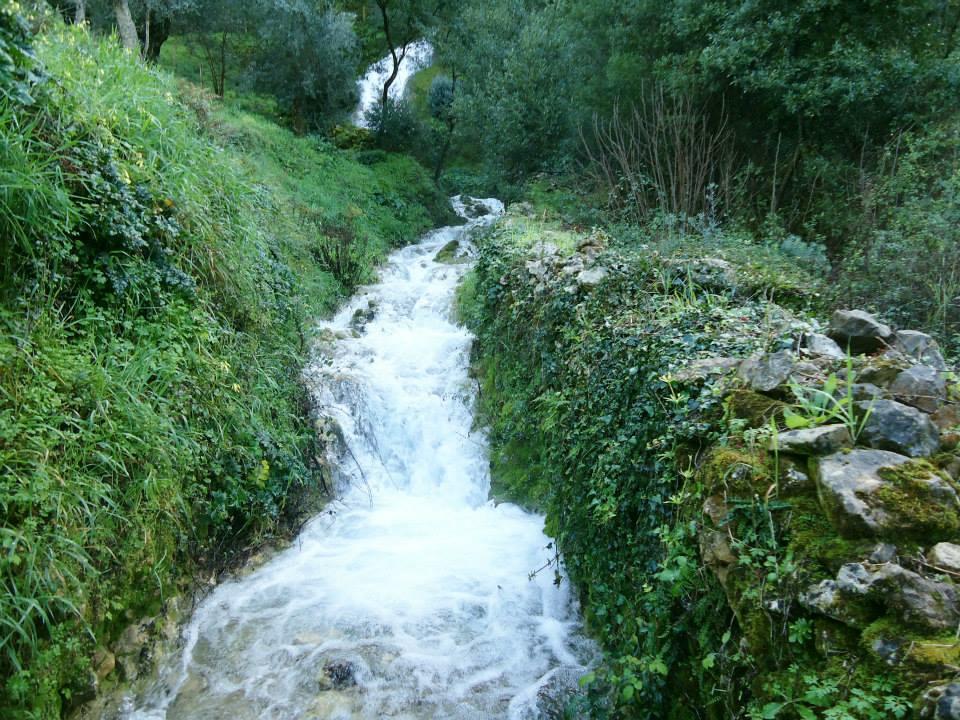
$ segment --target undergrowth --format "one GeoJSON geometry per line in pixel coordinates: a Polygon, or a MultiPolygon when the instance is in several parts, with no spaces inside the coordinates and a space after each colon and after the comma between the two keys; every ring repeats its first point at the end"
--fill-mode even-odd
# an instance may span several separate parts
{"type": "Polygon", "coordinates": [[[156,613],[202,571],[206,578],[244,548],[273,533],[321,483],[307,397],[299,379],[312,319],[333,308],[391,247],[413,239],[449,212],[426,172],[407,158],[385,155],[367,165],[315,138],[299,138],[264,118],[223,106],[166,73],[145,67],[109,41],[94,41],[82,30],[53,27],[31,41],[12,13],[2,12],[4,50],[12,60],[0,70],[0,350],[0,715],[14,719],[61,717],[94,692],[89,658],[134,620],[156,613]]]}

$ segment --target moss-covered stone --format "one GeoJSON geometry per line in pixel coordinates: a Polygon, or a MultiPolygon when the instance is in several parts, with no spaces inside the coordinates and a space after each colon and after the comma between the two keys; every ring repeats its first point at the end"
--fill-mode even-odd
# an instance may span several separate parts
{"type": "Polygon", "coordinates": [[[747,450],[728,447],[717,447],[709,453],[699,470],[700,477],[709,494],[722,492],[729,497],[751,498],[756,494],[765,495],[773,482],[771,472],[764,454],[747,450]]]}
{"type": "Polygon", "coordinates": [[[910,538],[931,543],[942,540],[955,539],[960,529],[960,505],[956,500],[954,483],[927,460],[914,460],[895,467],[883,468],[877,473],[888,483],[876,492],[891,520],[888,532],[891,539],[910,538]]]}
{"type": "Polygon", "coordinates": [[[779,425],[783,411],[787,404],[751,390],[742,389],[732,392],[727,399],[727,404],[731,415],[736,418],[747,422],[748,427],[757,428],[769,425],[772,418],[779,425]]]}
{"type": "Polygon", "coordinates": [[[456,240],[452,240],[442,247],[437,253],[434,258],[435,262],[446,264],[455,264],[463,262],[467,259],[459,256],[458,252],[460,248],[460,243],[456,240]]]}

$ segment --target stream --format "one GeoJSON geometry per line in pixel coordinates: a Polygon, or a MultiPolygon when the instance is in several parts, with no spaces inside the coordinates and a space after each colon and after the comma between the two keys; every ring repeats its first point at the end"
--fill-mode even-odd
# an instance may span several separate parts
{"type": "Polygon", "coordinates": [[[250,575],[218,586],[199,606],[185,631],[182,653],[168,662],[152,685],[126,702],[126,720],[373,718],[553,718],[542,709],[571,689],[595,653],[585,636],[567,582],[555,585],[553,568],[535,572],[556,559],[541,516],[489,500],[488,449],[484,433],[472,429],[476,382],[467,377],[471,335],[451,319],[454,291],[469,265],[437,263],[437,250],[457,239],[462,254],[471,254],[470,234],[503,211],[496,200],[462,202],[454,197],[454,206],[470,222],[433,231],[417,243],[393,253],[377,284],[361,289],[333,320],[323,324],[315,358],[304,373],[339,447],[333,456],[339,499],[305,528],[294,544],[250,575]]]}

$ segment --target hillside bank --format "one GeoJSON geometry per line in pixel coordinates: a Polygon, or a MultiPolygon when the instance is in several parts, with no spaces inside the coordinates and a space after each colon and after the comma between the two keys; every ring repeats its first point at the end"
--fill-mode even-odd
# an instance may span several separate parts
{"type": "Polygon", "coordinates": [[[189,605],[183,598],[270,537],[281,536],[323,498],[325,468],[300,375],[315,318],[334,309],[390,249],[449,219],[449,206],[417,163],[399,155],[343,153],[317,137],[297,137],[268,120],[221,105],[197,89],[144,65],[114,45],[52,21],[36,38],[6,7],[0,15],[4,59],[0,105],[0,355],[0,678],[0,715],[10,718],[59,718],[115,682],[132,680],[151,666],[151,639],[164,631],[166,616],[189,605]]]}
{"type": "Polygon", "coordinates": [[[656,244],[623,243],[599,230],[589,234],[546,222],[528,206],[514,206],[506,219],[479,242],[479,258],[460,295],[460,314],[478,336],[475,361],[484,423],[490,427],[495,495],[544,511],[566,568],[555,568],[578,589],[588,624],[606,650],[606,662],[586,681],[580,711],[589,717],[686,718],[953,718],[960,614],[955,583],[958,527],[957,383],[929,335],[895,330],[862,313],[839,313],[828,323],[818,323],[810,312],[821,286],[815,268],[774,248],[756,246],[729,253],[709,238],[691,236],[668,252],[656,244]]]}

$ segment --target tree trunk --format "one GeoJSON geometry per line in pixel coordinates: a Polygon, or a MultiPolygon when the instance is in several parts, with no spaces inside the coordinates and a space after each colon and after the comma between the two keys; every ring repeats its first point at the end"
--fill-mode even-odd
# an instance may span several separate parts
{"type": "MultiPolygon", "coordinates": [[[[393,41],[388,11],[389,0],[375,0],[381,14],[385,41],[392,60],[392,72],[385,81],[381,96],[381,102],[382,112],[387,113],[389,98],[389,90],[399,74],[399,69],[408,49],[409,41],[405,41],[400,51],[399,55],[393,41]]],[[[385,124],[381,122],[381,127],[385,124]]]]}
{"type": "Polygon", "coordinates": [[[132,18],[127,0],[113,0],[113,4],[119,33],[123,47],[136,53],[139,49],[139,42],[136,27],[132,18]]]}
{"type": "Polygon", "coordinates": [[[159,58],[161,48],[164,42],[169,38],[171,27],[171,21],[167,16],[160,19],[154,18],[150,26],[149,42],[145,42],[144,55],[145,59],[151,63],[156,63],[159,58]]]}
{"type": "Polygon", "coordinates": [[[75,13],[74,22],[78,25],[83,25],[86,21],[86,0],[75,0],[75,13]]]}

